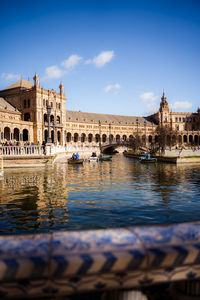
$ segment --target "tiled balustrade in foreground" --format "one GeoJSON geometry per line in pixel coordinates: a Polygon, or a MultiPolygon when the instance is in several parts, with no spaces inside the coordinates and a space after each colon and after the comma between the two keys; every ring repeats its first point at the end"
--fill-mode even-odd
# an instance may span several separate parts
{"type": "Polygon", "coordinates": [[[78,292],[100,290],[138,288],[157,283],[200,278],[200,222],[197,223],[189,223],[166,226],[153,226],[118,229],[97,230],[76,232],[57,232],[49,234],[41,234],[18,236],[0,236],[0,298],[10,296],[22,298],[52,295],[66,295],[78,292]]]}

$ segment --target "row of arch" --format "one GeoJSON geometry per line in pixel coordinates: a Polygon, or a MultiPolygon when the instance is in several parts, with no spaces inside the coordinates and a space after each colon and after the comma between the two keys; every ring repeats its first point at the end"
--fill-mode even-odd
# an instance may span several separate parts
{"type": "Polygon", "coordinates": [[[13,140],[20,141],[28,141],[29,139],[29,133],[27,129],[23,129],[22,133],[19,132],[21,131],[17,128],[14,128],[14,129],[12,133],[9,127],[5,127],[3,131],[1,133],[1,140],[7,139],[5,140],[9,141],[13,140]]]}
{"type": "MultiPolygon", "coordinates": [[[[67,132],[66,137],[66,142],[79,142],[79,141],[83,143],[86,142],[90,142],[88,143],[94,142],[99,143],[100,141],[100,135],[98,134],[93,135],[91,133],[87,135],[84,133],[80,134],[76,133],[72,134],[71,132],[67,132]]],[[[180,135],[176,136],[166,136],[166,143],[169,145],[171,141],[172,140],[178,143],[179,144],[184,144],[182,143],[189,144],[200,144],[200,136],[196,135],[180,135]]],[[[110,135],[102,134],[101,137],[101,141],[102,143],[123,142],[130,141],[134,138],[136,138],[132,135],[128,135],[130,136],[124,135],[120,136],[119,134],[115,135],[115,136],[111,134],[110,135]]],[[[139,137],[137,138],[142,140],[142,142],[150,143],[154,142],[157,143],[158,141],[158,137],[157,135],[153,136],[151,135],[147,136],[143,135],[144,136],[137,136],[139,137]]]]}
{"type": "MultiPolygon", "coordinates": [[[[50,122],[53,123],[54,123],[54,115],[50,115],[50,122]]],[[[48,122],[48,118],[47,114],[44,114],[44,122],[48,122]]],[[[59,124],[60,124],[60,116],[57,116],[56,119],[56,123],[59,124]]]]}
{"type": "MultiPolygon", "coordinates": [[[[58,137],[55,137],[55,135],[54,130],[53,131],[52,129],[50,134],[52,143],[55,143],[55,138],[57,139],[57,142],[60,143],[61,141],[61,132],[59,131],[58,130],[56,136],[58,137]]],[[[44,133],[44,138],[45,142],[47,142],[48,132],[48,130],[45,130],[44,133]]]]}

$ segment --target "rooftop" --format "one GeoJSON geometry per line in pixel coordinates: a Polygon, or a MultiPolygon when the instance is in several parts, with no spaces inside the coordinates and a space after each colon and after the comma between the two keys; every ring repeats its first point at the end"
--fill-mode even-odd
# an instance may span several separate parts
{"type": "Polygon", "coordinates": [[[18,110],[4,99],[5,98],[0,97],[0,110],[6,110],[11,112],[15,112],[19,113],[19,110],[18,110]]]}
{"type": "Polygon", "coordinates": [[[90,113],[77,111],[73,111],[67,110],[66,113],[66,121],[70,121],[90,123],[93,122],[97,124],[100,120],[102,124],[107,124],[111,123],[112,124],[131,125],[136,124],[136,120],[138,120],[139,124],[143,124],[146,120],[147,126],[151,124],[151,122],[147,119],[149,118],[133,116],[128,116],[114,115],[108,114],[90,113]]]}

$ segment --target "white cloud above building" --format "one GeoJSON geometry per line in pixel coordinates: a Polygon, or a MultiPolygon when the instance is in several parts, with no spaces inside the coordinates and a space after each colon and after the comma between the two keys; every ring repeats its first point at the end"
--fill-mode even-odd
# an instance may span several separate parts
{"type": "Polygon", "coordinates": [[[75,54],[72,54],[68,59],[64,60],[61,64],[66,70],[70,70],[72,69],[76,66],[81,62],[83,58],[79,55],[75,54]]]}
{"type": "Polygon", "coordinates": [[[10,81],[19,80],[20,79],[20,75],[19,74],[9,73],[2,73],[1,77],[6,81],[10,81]]]}
{"type": "Polygon", "coordinates": [[[54,66],[50,66],[45,69],[45,74],[43,78],[42,77],[41,81],[46,81],[48,80],[61,78],[64,74],[64,73],[65,72],[56,65],[52,65],[54,66]]]}
{"type": "Polygon", "coordinates": [[[187,101],[177,101],[173,103],[172,106],[173,111],[178,110],[184,110],[182,111],[189,109],[193,106],[191,102],[187,101]]]}
{"type": "Polygon", "coordinates": [[[113,50],[111,51],[103,51],[98,55],[91,59],[89,59],[84,63],[87,64],[92,64],[96,66],[97,68],[101,68],[102,67],[111,61],[114,57],[114,52],[113,50]]]}

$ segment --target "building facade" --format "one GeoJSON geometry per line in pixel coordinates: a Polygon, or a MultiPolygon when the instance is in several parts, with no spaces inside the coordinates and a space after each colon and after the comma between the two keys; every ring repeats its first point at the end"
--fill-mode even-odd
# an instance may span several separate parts
{"type": "Polygon", "coordinates": [[[28,142],[41,145],[43,141],[47,141],[48,133],[48,116],[50,120],[50,136],[53,143],[59,145],[94,146],[98,146],[100,141],[103,144],[125,142],[137,136],[145,144],[151,144],[157,140],[156,128],[159,126],[169,127],[177,132],[177,144],[199,144],[200,140],[200,109],[195,113],[180,113],[170,112],[166,96],[164,92],[161,98],[160,107],[157,113],[147,117],[126,116],[90,113],[66,110],[66,97],[64,91],[64,87],[61,82],[59,88],[59,94],[54,90],[46,90],[39,86],[39,78],[36,73],[33,79],[33,83],[22,78],[12,85],[0,91],[0,142],[10,141],[11,142],[28,142]],[[50,107],[50,114],[47,113],[47,107],[50,107]]]}

